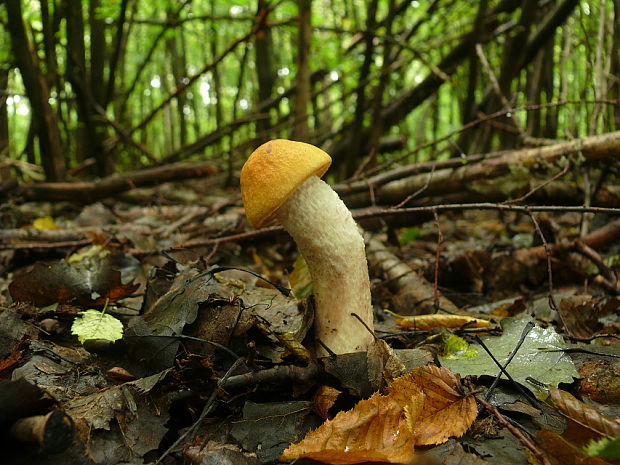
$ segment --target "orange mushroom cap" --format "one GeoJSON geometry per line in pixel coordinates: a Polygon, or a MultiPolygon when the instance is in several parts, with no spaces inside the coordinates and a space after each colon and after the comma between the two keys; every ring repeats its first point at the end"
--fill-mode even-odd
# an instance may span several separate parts
{"type": "Polygon", "coordinates": [[[320,177],[325,173],[331,164],[331,157],[324,151],[310,144],[282,139],[276,139],[265,143],[258,147],[250,156],[243,166],[240,179],[242,197],[248,222],[255,227],[260,227],[273,219],[275,211],[283,204],[290,194],[308,178],[313,175],[320,177]]]}

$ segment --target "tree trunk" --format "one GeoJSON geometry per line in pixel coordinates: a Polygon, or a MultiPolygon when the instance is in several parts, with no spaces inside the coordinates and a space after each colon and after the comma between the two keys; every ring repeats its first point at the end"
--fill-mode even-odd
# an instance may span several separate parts
{"type": "MultiPolygon", "coordinates": [[[[610,82],[609,85],[609,93],[611,99],[620,99],[620,81],[616,78],[620,75],[620,48],[618,44],[620,40],[620,0],[614,0],[614,13],[612,47],[610,71],[611,76],[615,76],[616,79],[610,82]]],[[[613,105],[613,111],[615,129],[620,131],[620,105],[613,105]]]]}
{"type": "MultiPolygon", "coordinates": [[[[0,157],[7,157],[9,153],[9,136],[8,111],[7,102],[8,94],[4,92],[0,94],[0,157]]],[[[6,64],[0,67],[0,90],[8,89],[9,68],[6,64]]],[[[3,172],[0,172],[0,180],[4,178],[3,172]]]]}
{"type": "Polygon", "coordinates": [[[309,142],[308,111],[311,93],[310,68],[309,64],[311,43],[311,18],[312,0],[297,0],[298,8],[298,22],[297,73],[296,82],[297,86],[295,98],[293,133],[293,138],[300,141],[309,142]]]}
{"type": "Polygon", "coordinates": [[[90,83],[99,83],[96,85],[91,85],[93,98],[96,103],[104,109],[106,108],[105,99],[105,89],[102,83],[105,82],[104,77],[106,47],[105,32],[105,23],[102,19],[97,17],[97,9],[100,5],[100,0],[90,0],[89,5],[90,44],[90,83]]]}
{"type": "Polygon", "coordinates": [[[5,4],[8,15],[7,28],[11,37],[13,51],[17,65],[20,70],[26,91],[32,110],[32,118],[36,120],[37,135],[39,140],[41,162],[47,179],[51,181],[63,180],[65,173],[65,160],[62,148],[59,130],[56,118],[49,102],[49,89],[45,77],[41,71],[38,57],[29,40],[23,20],[20,0],[5,0],[5,4]]]}
{"type": "Polygon", "coordinates": [[[359,84],[356,95],[356,105],[353,126],[350,133],[349,149],[343,158],[337,157],[334,158],[337,165],[339,164],[340,172],[341,176],[346,178],[353,174],[356,169],[356,163],[359,157],[364,156],[369,152],[363,148],[367,146],[367,139],[363,140],[361,136],[364,129],[364,118],[366,111],[366,86],[361,84],[368,80],[374,56],[374,41],[377,8],[378,0],[371,0],[367,8],[367,13],[365,30],[366,38],[365,42],[366,46],[363,62],[359,71],[358,80],[359,84]]]}
{"type": "MultiPolygon", "coordinates": [[[[109,174],[113,171],[113,165],[108,157],[103,145],[103,141],[105,133],[96,108],[97,104],[95,100],[93,87],[102,87],[102,81],[98,81],[91,84],[90,77],[87,71],[85,46],[84,39],[85,35],[82,6],[81,2],[66,0],[64,6],[66,14],[67,40],[67,79],[70,83],[76,95],[76,99],[78,118],[78,144],[77,159],[82,160],[92,157],[96,160],[97,175],[102,176],[109,174]]],[[[101,60],[101,57],[95,57],[95,61],[101,60]]],[[[96,92],[103,98],[101,91],[96,92]]],[[[99,73],[103,70],[94,70],[99,73]]],[[[103,106],[98,107],[103,110],[103,106]]]]}
{"type": "MultiPolygon", "coordinates": [[[[272,62],[272,50],[273,46],[272,42],[271,31],[268,21],[269,7],[266,0],[258,0],[258,8],[257,15],[258,27],[255,36],[255,59],[258,82],[258,107],[271,98],[275,80],[272,62]]],[[[260,140],[264,139],[271,127],[271,123],[269,119],[262,119],[257,121],[256,125],[257,129],[257,136],[260,140]]]]}

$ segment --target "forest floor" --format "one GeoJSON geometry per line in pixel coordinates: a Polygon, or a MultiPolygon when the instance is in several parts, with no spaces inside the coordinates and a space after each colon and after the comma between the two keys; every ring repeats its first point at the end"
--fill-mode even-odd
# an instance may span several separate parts
{"type": "Polygon", "coordinates": [[[423,223],[399,228],[386,222],[365,232],[375,315],[375,343],[368,352],[314,358],[311,280],[294,242],[279,227],[257,232],[247,228],[237,189],[220,190],[221,178],[215,177],[134,190],[84,206],[69,201],[16,203],[2,212],[0,306],[0,415],[3,464],[275,464],[290,445],[283,458],[298,464],[371,462],[443,464],[618,464],[620,427],[619,292],[620,220],[609,216],[568,210],[553,214],[487,210],[440,212],[423,223]]]}

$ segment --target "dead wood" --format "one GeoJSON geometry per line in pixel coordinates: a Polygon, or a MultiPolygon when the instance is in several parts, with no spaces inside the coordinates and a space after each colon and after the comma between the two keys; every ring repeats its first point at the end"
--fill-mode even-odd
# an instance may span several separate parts
{"type": "Polygon", "coordinates": [[[55,454],[63,451],[71,445],[75,436],[75,429],[73,421],[66,413],[56,410],[44,415],[34,416],[20,419],[13,424],[10,430],[11,437],[21,442],[29,443],[35,445],[38,452],[55,454]]]}
{"type": "MultiPolygon", "coordinates": [[[[393,300],[395,312],[404,315],[432,314],[438,311],[435,305],[435,292],[433,284],[429,282],[396,256],[387,250],[386,246],[381,241],[367,236],[366,240],[368,261],[371,267],[379,272],[385,279],[388,285],[396,294],[393,300]]],[[[438,300],[438,305],[441,310],[451,313],[461,313],[457,306],[439,293],[438,300]]]]}
{"type": "Polygon", "coordinates": [[[359,207],[375,204],[395,204],[420,190],[419,197],[442,196],[450,194],[466,192],[483,192],[497,182],[499,177],[508,175],[514,172],[532,175],[549,171],[557,171],[561,169],[560,163],[563,158],[570,157],[575,165],[582,162],[591,163],[608,160],[613,161],[620,152],[620,131],[614,132],[547,146],[509,151],[496,158],[488,159],[456,168],[448,168],[436,170],[431,174],[415,175],[391,181],[381,186],[368,185],[366,192],[346,196],[346,190],[342,191],[349,207],[359,207]]]}
{"type": "Polygon", "coordinates": [[[435,170],[449,168],[456,168],[461,166],[465,163],[469,163],[501,155],[497,154],[474,155],[467,157],[460,157],[442,161],[430,161],[417,163],[398,167],[388,171],[383,172],[365,179],[339,183],[331,187],[342,196],[347,196],[379,187],[391,181],[400,179],[414,175],[423,173],[427,173],[435,170]]]}
{"type": "Polygon", "coordinates": [[[200,162],[202,163],[188,163],[168,165],[109,176],[93,182],[57,183],[36,183],[21,185],[16,190],[16,195],[28,200],[43,201],[72,201],[82,203],[88,203],[118,194],[135,188],[156,185],[161,183],[209,176],[217,172],[217,168],[210,163],[200,162]]]}
{"type": "MultiPolygon", "coordinates": [[[[543,245],[501,253],[491,257],[489,253],[482,251],[469,251],[450,262],[449,269],[462,281],[465,276],[469,276],[473,280],[477,277],[482,280],[480,287],[484,285],[489,290],[513,289],[526,282],[536,285],[540,284],[547,278],[547,272],[544,267],[548,253],[543,245]]],[[[562,274],[575,275],[575,271],[568,267],[562,261],[558,264],[557,260],[568,253],[575,252],[582,254],[583,248],[582,244],[593,250],[602,248],[620,240],[620,219],[617,219],[581,239],[573,240],[566,238],[552,244],[548,244],[549,253],[553,259],[553,271],[554,275],[562,274]]],[[[594,282],[604,287],[610,292],[616,294],[620,291],[617,278],[609,276],[609,270],[600,268],[599,264],[589,256],[585,256],[588,260],[599,268],[602,276],[594,282]]],[[[571,263],[580,263],[573,259],[571,263]]],[[[564,282],[570,279],[559,279],[564,282]]]]}

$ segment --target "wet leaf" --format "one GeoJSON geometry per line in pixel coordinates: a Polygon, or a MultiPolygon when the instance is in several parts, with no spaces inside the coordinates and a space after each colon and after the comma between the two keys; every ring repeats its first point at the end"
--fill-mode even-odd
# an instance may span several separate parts
{"type": "MultiPolygon", "coordinates": [[[[579,375],[570,357],[558,349],[564,349],[565,345],[561,336],[555,332],[553,328],[543,328],[536,325],[528,334],[516,355],[506,369],[513,379],[528,388],[540,399],[548,398],[548,391],[526,380],[526,378],[531,377],[542,383],[554,387],[563,382],[571,382],[579,375]]],[[[531,321],[531,316],[520,319],[506,318],[500,322],[505,333],[501,336],[487,336],[480,338],[497,360],[503,365],[517,346],[525,326],[531,321]]],[[[462,376],[472,375],[477,376],[486,375],[496,377],[500,370],[482,347],[477,344],[471,344],[469,348],[479,351],[475,357],[463,359],[451,359],[443,356],[439,357],[440,363],[462,376]]]]}

